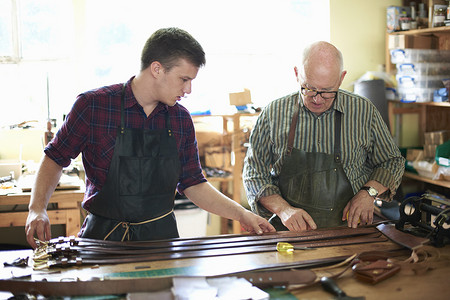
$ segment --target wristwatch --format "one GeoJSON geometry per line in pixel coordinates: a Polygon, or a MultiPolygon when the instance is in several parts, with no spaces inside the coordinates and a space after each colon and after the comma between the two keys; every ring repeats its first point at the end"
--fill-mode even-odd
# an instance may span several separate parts
{"type": "Polygon", "coordinates": [[[370,196],[374,198],[375,200],[378,195],[378,191],[373,187],[368,186],[364,186],[359,190],[366,190],[370,196]]]}

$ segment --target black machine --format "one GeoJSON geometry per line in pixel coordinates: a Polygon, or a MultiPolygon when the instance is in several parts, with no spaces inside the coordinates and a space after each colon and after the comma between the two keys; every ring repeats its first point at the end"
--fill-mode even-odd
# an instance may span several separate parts
{"type": "Polygon", "coordinates": [[[424,236],[430,239],[432,244],[437,247],[442,247],[446,244],[450,244],[450,209],[449,202],[438,198],[431,194],[426,193],[420,196],[413,196],[406,199],[402,202],[399,208],[400,212],[400,218],[396,225],[397,229],[411,233],[415,235],[424,236]],[[405,227],[406,224],[413,225],[405,227]]]}

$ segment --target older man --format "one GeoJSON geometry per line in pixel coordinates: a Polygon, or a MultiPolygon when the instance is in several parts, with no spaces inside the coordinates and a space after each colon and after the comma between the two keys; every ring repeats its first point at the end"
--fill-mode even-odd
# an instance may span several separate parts
{"type": "Polygon", "coordinates": [[[301,66],[294,68],[300,91],[271,102],[260,115],[250,137],[250,144],[244,165],[244,184],[252,211],[268,218],[277,230],[287,230],[296,231],[344,225],[346,220],[348,227],[357,227],[358,223],[367,224],[373,223],[374,199],[391,200],[399,186],[404,169],[404,160],[395,144],[385,123],[374,105],[367,99],[343,90],[339,89],[346,74],[343,68],[343,60],[341,52],[332,44],[325,42],[316,42],[305,49],[301,66]]]}

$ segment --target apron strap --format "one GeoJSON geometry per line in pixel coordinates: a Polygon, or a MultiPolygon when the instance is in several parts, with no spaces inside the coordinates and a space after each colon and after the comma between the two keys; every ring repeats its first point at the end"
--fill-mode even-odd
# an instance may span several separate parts
{"type": "MultiPolygon", "coordinates": [[[[341,112],[335,109],[335,130],[334,155],[334,159],[336,163],[340,163],[341,161],[340,145],[341,129],[341,112]]],[[[288,142],[286,154],[290,155],[292,151],[295,135],[295,131],[297,126],[299,113],[299,101],[295,101],[295,105],[293,117],[291,123],[289,130],[288,138],[288,142]]]]}
{"type": "Polygon", "coordinates": [[[121,241],[123,242],[126,236],[128,240],[130,240],[129,231],[131,226],[143,225],[152,222],[159,220],[166,217],[171,214],[174,210],[173,207],[170,211],[158,217],[140,222],[135,223],[122,221],[117,224],[104,238],[105,241],[115,230],[121,226],[125,228],[125,231],[122,237],[121,241]]]}
{"type": "Polygon", "coordinates": [[[340,145],[341,127],[341,112],[337,110],[335,110],[335,133],[334,152],[334,159],[336,163],[340,163],[341,161],[340,145]]]}
{"type": "Polygon", "coordinates": [[[299,100],[298,98],[296,102],[295,100],[295,105],[294,112],[290,127],[289,132],[288,138],[287,155],[290,155],[292,151],[293,147],[294,140],[295,136],[295,130],[297,126],[298,119],[299,113],[299,100]]]}
{"type": "Polygon", "coordinates": [[[124,133],[125,125],[124,108],[125,97],[126,81],[123,85],[121,97],[121,129],[120,131],[122,135],[124,133]]]}
{"type": "MultiPolygon", "coordinates": [[[[125,112],[124,107],[125,97],[126,87],[127,83],[125,82],[123,85],[122,89],[121,98],[121,131],[119,131],[123,134],[124,133],[125,125],[125,115],[124,117],[125,112]]],[[[171,136],[172,136],[171,124],[170,120],[169,115],[167,112],[165,117],[166,125],[166,126],[168,130],[168,135],[171,136]]]]}

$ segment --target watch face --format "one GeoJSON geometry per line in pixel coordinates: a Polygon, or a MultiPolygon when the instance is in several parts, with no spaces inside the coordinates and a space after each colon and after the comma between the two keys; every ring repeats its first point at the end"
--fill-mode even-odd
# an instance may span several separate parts
{"type": "Polygon", "coordinates": [[[371,186],[368,190],[369,195],[373,197],[376,197],[378,193],[376,189],[372,187],[371,186]]]}

